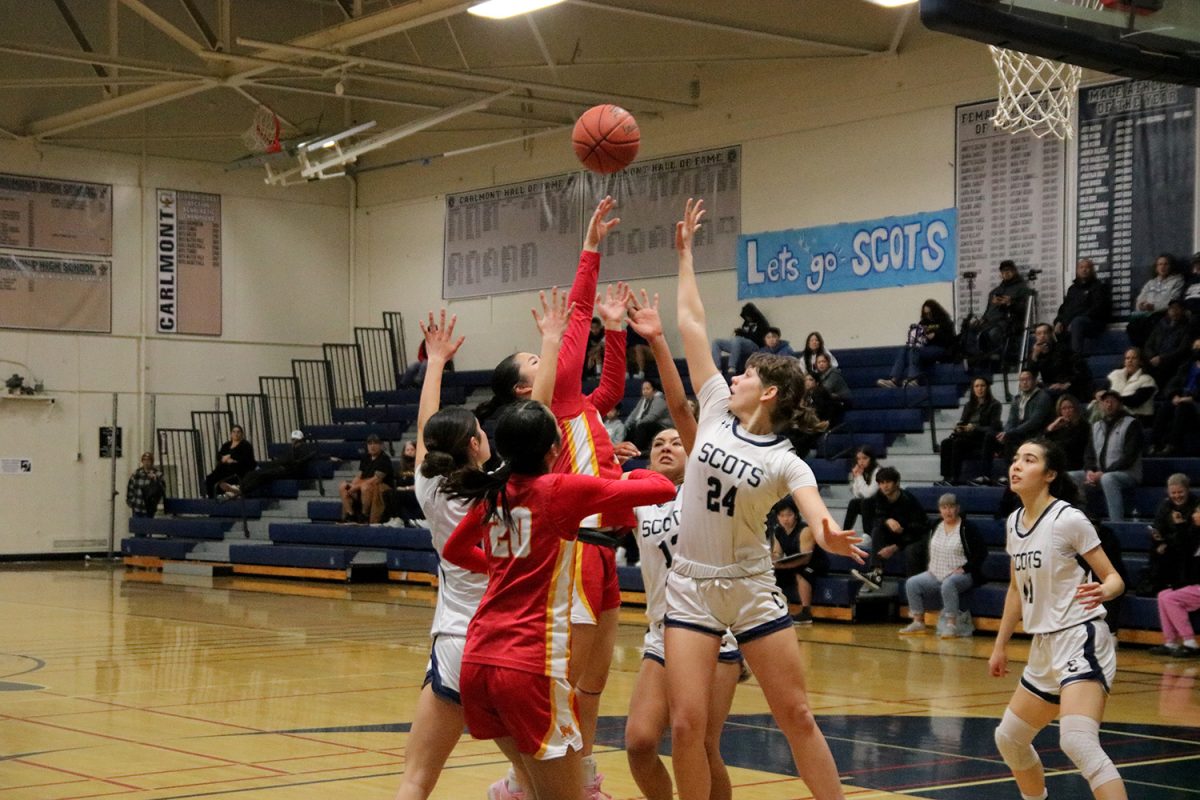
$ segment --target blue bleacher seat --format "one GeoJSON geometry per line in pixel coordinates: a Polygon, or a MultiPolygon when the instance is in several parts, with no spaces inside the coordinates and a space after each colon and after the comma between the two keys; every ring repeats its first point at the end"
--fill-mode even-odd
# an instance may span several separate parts
{"type": "Polygon", "coordinates": [[[404,422],[372,422],[368,423],[344,423],[329,425],[310,425],[305,428],[305,434],[309,440],[325,440],[340,441],[344,440],[365,441],[369,435],[375,435],[386,441],[396,441],[401,439],[409,429],[409,424],[404,422]]]}
{"type": "Polygon", "coordinates": [[[332,413],[334,423],[375,422],[381,423],[385,422],[408,423],[416,420],[418,412],[418,406],[414,403],[404,405],[381,405],[377,406],[334,409],[332,413]]]}
{"type": "Polygon", "coordinates": [[[617,570],[619,587],[622,592],[644,592],[645,590],[641,569],[637,567],[625,566],[618,566],[617,570]]]}
{"type": "Polygon", "coordinates": [[[170,538],[217,540],[223,539],[226,531],[231,528],[233,521],[229,519],[189,518],[168,517],[155,518],[133,517],[129,519],[128,528],[129,532],[137,536],[160,536],[170,538]]]}
{"type": "Polygon", "coordinates": [[[999,618],[1002,616],[1004,603],[1007,592],[1007,583],[999,583],[991,582],[975,588],[972,591],[969,606],[972,616],[981,617],[999,618]]]}
{"type": "Polygon", "coordinates": [[[350,564],[356,551],[348,548],[340,547],[251,544],[230,545],[230,563],[297,568],[345,570],[350,564]]]}
{"type": "MultiPolygon", "coordinates": [[[[410,388],[406,389],[379,391],[369,391],[364,393],[363,400],[369,405],[394,405],[415,404],[419,402],[420,396],[420,389],[410,388]]],[[[461,389],[448,387],[443,387],[443,396],[452,393],[461,393],[461,389]]]]}
{"type": "MultiPolygon", "coordinates": [[[[330,441],[321,441],[316,443],[318,456],[325,458],[331,457],[346,460],[359,461],[365,452],[365,447],[362,442],[330,441]]],[[[281,455],[291,446],[287,444],[270,444],[268,450],[268,454],[272,459],[281,455]]]]}
{"type": "Polygon", "coordinates": [[[432,550],[430,532],[425,529],[410,529],[379,525],[344,525],[313,523],[274,523],[269,526],[270,540],[279,543],[334,545],[349,547],[432,550]]]}
{"type": "Polygon", "coordinates": [[[200,515],[212,517],[238,518],[244,516],[249,519],[255,519],[261,517],[263,501],[250,498],[246,498],[222,503],[212,499],[199,499],[169,498],[164,501],[164,509],[168,514],[185,515],[200,515]]]}
{"type": "Polygon", "coordinates": [[[852,431],[861,431],[875,433],[890,433],[921,432],[925,426],[922,411],[918,409],[892,409],[885,412],[877,410],[850,410],[844,414],[843,424],[852,431]]]}
{"type": "Polygon", "coordinates": [[[121,540],[121,551],[123,556],[148,556],[174,560],[182,560],[201,542],[196,540],[151,538],[145,537],[130,537],[121,540]]]}
{"type": "Polygon", "coordinates": [[[921,504],[924,509],[931,514],[936,511],[938,498],[945,493],[953,493],[956,497],[964,515],[993,515],[999,507],[1004,491],[1002,487],[957,486],[951,487],[928,486],[904,486],[921,504]]]}
{"type": "Polygon", "coordinates": [[[1007,552],[991,550],[984,561],[983,568],[984,578],[989,582],[1008,583],[1010,576],[1010,559],[1007,552]]]}
{"type": "MultiPolygon", "coordinates": [[[[1150,486],[1159,487],[1164,497],[1166,481],[1171,474],[1178,473],[1186,474],[1194,481],[1200,480],[1200,458],[1188,457],[1148,457],[1143,460],[1143,486],[1150,486]]],[[[1200,489],[1200,486],[1194,488],[1200,489]]]]}
{"type": "Polygon", "coordinates": [[[439,562],[438,555],[434,551],[402,550],[387,550],[387,568],[391,571],[417,572],[426,574],[437,575],[439,562]]]}
{"type": "Polygon", "coordinates": [[[813,599],[814,605],[847,607],[853,605],[860,589],[863,584],[853,577],[835,574],[831,574],[816,578],[813,587],[813,599]]]}
{"type": "Polygon", "coordinates": [[[850,467],[849,459],[843,458],[838,459],[808,458],[807,462],[819,483],[847,483],[850,467]]]}
{"type": "Polygon", "coordinates": [[[341,519],[342,513],[342,506],[340,500],[310,500],[307,505],[307,515],[309,519],[315,522],[328,521],[337,521],[341,519]]]}

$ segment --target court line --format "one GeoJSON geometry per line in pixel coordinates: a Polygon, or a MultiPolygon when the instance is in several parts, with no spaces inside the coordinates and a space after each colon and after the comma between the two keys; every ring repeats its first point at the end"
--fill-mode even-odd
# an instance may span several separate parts
{"type": "MultiPolygon", "coordinates": [[[[897,790],[897,794],[912,794],[918,791],[929,792],[996,784],[1015,781],[1010,773],[1006,778],[987,779],[901,790],[897,790]]],[[[1115,763],[1118,768],[1130,768],[1162,764],[1175,763],[1200,759],[1200,754],[1159,759],[1150,759],[1142,761],[1115,763]]],[[[1078,768],[1069,770],[1052,770],[1044,772],[1047,778],[1080,774],[1078,768]]],[[[1164,787],[1174,789],[1181,789],[1184,787],[1164,787]]]]}
{"type": "Polygon", "coordinates": [[[62,773],[89,780],[109,784],[133,791],[145,791],[142,787],[134,786],[98,776],[90,775],[70,770],[63,768],[39,763],[25,759],[15,759],[16,763],[26,764],[25,765],[62,773]]]}

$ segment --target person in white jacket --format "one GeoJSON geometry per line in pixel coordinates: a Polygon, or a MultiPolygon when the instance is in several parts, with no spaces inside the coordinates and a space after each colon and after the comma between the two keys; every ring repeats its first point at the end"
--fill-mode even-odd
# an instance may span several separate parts
{"type": "Polygon", "coordinates": [[[851,531],[860,515],[863,521],[862,530],[869,533],[873,526],[873,504],[868,502],[878,491],[878,484],[874,477],[880,466],[870,446],[864,444],[855,450],[854,463],[848,476],[852,498],[848,504],[842,528],[851,531]]]}
{"type": "Polygon", "coordinates": [[[1143,422],[1153,420],[1154,400],[1158,388],[1152,376],[1142,370],[1143,358],[1140,348],[1132,347],[1125,351],[1122,368],[1112,371],[1107,377],[1108,385],[1095,393],[1094,400],[1089,409],[1089,421],[1094,422],[1102,416],[1099,406],[1100,396],[1108,389],[1118,392],[1127,411],[1143,422]]]}

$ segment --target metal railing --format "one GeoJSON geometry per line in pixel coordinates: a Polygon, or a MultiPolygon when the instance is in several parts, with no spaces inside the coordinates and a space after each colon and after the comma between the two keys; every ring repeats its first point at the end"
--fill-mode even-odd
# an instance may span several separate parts
{"type": "Polygon", "coordinates": [[[254,448],[256,458],[259,462],[268,460],[268,445],[272,440],[269,415],[267,414],[265,394],[243,394],[231,393],[226,395],[227,406],[231,418],[243,427],[246,438],[254,448]]]}
{"type": "Polygon", "coordinates": [[[297,381],[293,376],[261,376],[258,383],[264,400],[269,440],[271,444],[287,444],[290,440],[290,431],[302,428],[302,422],[297,381]]]}
{"type": "Polygon", "coordinates": [[[160,428],[157,432],[158,463],[163,467],[166,490],[166,497],[173,498],[197,499],[203,497],[203,478],[205,474],[201,459],[202,447],[199,433],[196,429],[160,428]]]}
{"type": "Polygon", "coordinates": [[[292,359],[292,369],[297,387],[297,396],[301,426],[332,424],[333,394],[333,385],[330,365],[326,360],[306,359],[292,359]]]}
{"type": "Polygon", "coordinates": [[[399,388],[399,377],[404,367],[398,360],[394,332],[389,328],[355,327],[355,341],[359,348],[363,375],[363,387],[365,392],[384,391],[391,391],[399,388]]]}
{"type": "Polygon", "coordinates": [[[363,399],[365,379],[360,348],[357,344],[335,344],[327,343],[322,345],[322,351],[329,368],[332,408],[340,409],[361,407],[365,404],[363,399]]]}
{"type": "Polygon", "coordinates": [[[407,355],[406,339],[404,331],[404,321],[402,312],[383,312],[384,326],[392,332],[394,352],[397,360],[398,368],[398,373],[402,373],[407,367],[409,363],[407,355]]]}
{"type": "Polygon", "coordinates": [[[229,432],[234,422],[227,411],[191,411],[192,428],[197,432],[201,449],[200,462],[205,475],[215,470],[217,463],[217,453],[223,443],[229,439],[229,432]]]}

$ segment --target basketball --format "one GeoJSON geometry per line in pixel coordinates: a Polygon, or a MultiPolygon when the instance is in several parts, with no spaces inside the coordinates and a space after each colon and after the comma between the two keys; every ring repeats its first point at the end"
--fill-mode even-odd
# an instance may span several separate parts
{"type": "Polygon", "coordinates": [[[636,157],[640,143],[640,132],[636,120],[627,110],[612,104],[603,104],[592,107],[581,115],[575,124],[572,139],[575,153],[586,169],[599,174],[611,174],[627,167],[636,157]]]}

